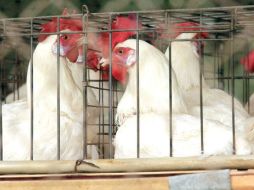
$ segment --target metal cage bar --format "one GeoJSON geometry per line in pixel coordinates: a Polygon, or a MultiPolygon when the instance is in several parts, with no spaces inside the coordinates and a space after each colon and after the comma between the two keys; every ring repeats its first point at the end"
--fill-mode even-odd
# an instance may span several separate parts
{"type": "Polygon", "coordinates": [[[140,85],[140,81],[139,76],[140,76],[139,61],[139,30],[138,32],[139,26],[139,15],[137,12],[136,16],[136,20],[137,24],[136,29],[137,29],[136,34],[136,66],[137,70],[136,72],[136,76],[137,90],[136,88],[137,94],[137,126],[137,158],[141,157],[140,156],[140,88],[139,90],[140,85]]]}
{"type": "MultiPolygon", "coordinates": [[[[202,78],[205,71],[205,66],[206,56],[213,57],[213,62],[214,76],[205,77],[206,80],[214,80],[214,86],[216,86],[216,80],[218,80],[218,87],[221,80],[226,83],[225,85],[232,96],[232,129],[233,151],[235,154],[235,140],[236,136],[235,127],[235,109],[234,102],[236,79],[243,80],[244,92],[243,102],[247,101],[250,94],[249,82],[254,76],[248,74],[245,76],[235,73],[234,62],[235,62],[234,51],[234,41],[236,34],[236,27],[240,30],[244,27],[254,24],[247,19],[252,18],[254,6],[240,7],[208,9],[172,10],[127,12],[136,14],[137,26],[135,29],[125,30],[113,30],[110,24],[117,15],[126,14],[126,12],[106,13],[93,13],[83,12],[82,19],[83,27],[82,31],[76,32],[68,32],[72,34],[80,33],[84,35],[83,48],[83,54],[86,55],[88,48],[88,34],[107,32],[109,33],[109,49],[112,50],[112,35],[114,32],[131,31],[135,32],[136,44],[137,72],[136,78],[137,86],[136,93],[137,91],[137,114],[136,112],[137,120],[137,158],[140,158],[140,143],[142,136],[140,136],[140,101],[140,77],[139,60],[140,56],[139,47],[139,39],[145,40],[147,33],[152,33],[154,40],[158,34],[159,24],[164,23],[167,27],[163,32],[171,35],[169,24],[179,23],[183,21],[191,21],[199,23],[201,27],[198,33],[207,32],[212,36],[208,39],[203,40],[201,39],[189,40],[197,42],[199,50],[201,54],[199,62],[200,66],[199,74],[200,84],[200,126],[201,136],[200,140],[201,148],[201,153],[205,152],[204,141],[203,106],[202,78]],[[227,42],[231,43],[229,55],[224,55],[219,53],[220,49],[219,45],[227,42]],[[213,43],[214,47],[214,51],[206,53],[202,45],[203,41],[213,43]],[[227,68],[220,63],[228,56],[232,58],[228,61],[231,65],[227,68]],[[219,67],[225,67],[224,74],[220,75],[219,67]],[[139,20],[142,24],[142,28],[138,26],[139,20]]],[[[89,69],[86,65],[87,60],[87,56],[84,56],[83,81],[83,133],[84,137],[83,148],[83,158],[87,159],[87,147],[89,143],[87,141],[87,126],[92,125],[99,128],[99,139],[97,145],[101,151],[100,158],[113,158],[113,145],[112,140],[115,134],[115,129],[114,116],[116,112],[119,89],[115,86],[112,74],[112,51],[110,51],[109,56],[110,63],[109,68],[109,81],[103,81],[102,76],[97,80],[90,78],[89,69]],[[87,120],[87,107],[92,107],[100,109],[100,116],[97,123],[89,123],[87,120]],[[98,90],[99,96],[99,105],[93,105],[88,101],[87,92],[89,88],[98,90]],[[107,156],[105,148],[107,146],[110,148],[107,156]],[[97,82],[99,87],[93,85],[89,83],[97,82]],[[109,88],[105,87],[103,83],[109,83],[109,88]],[[107,93],[109,94],[108,99],[105,98],[107,93]]],[[[35,35],[40,34],[38,26],[46,21],[42,19],[49,19],[52,17],[33,17],[29,22],[24,19],[7,19],[2,21],[8,22],[4,31],[8,33],[8,36],[20,36],[26,38],[30,38],[31,66],[30,74],[31,78],[30,86],[31,94],[31,109],[30,111],[31,119],[30,123],[31,127],[31,132],[30,136],[31,140],[31,152],[30,159],[33,160],[33,119],[34,115],[33,104],[33,47],[35,35]],[[20,28],[14,26],[17,24],[20,28]]],[[[57,159],[61,159],[60,155],[61,143],[60,135],[61,123],[60,119],[61,101],[60,92],[61,88],[60,73],[60,30],[60,18],[58,15],[57,20],[57,32],[53,33],[57,36],[57,120],[57,159]]],[[[174,157],[173,146],[172,101],[172,94],[169,93],[169,155],[170,157],[174,157]]],[[[167,41],[159,41],[160,49],[163,49],[165,45],[169,46],[169,92],[172,90],[172,65],[171,45],[172,41],[179,41],[183,42],[188,40],[178,40],[167,39],[167,41]]],[[[2,126],[2,106],[0,112],[0,129],[2,126]]],[[[0,84],[5,83],[2,75],[0,84]]],[[[193,32],[192,27],[188,32],[193,32]]],[[[19,79],[13,77],[14,81],[19,79]]],[[[1,88],[0,93],[4,94],[1,88]]]]}
{"type": "Polygon", "coordinates": [[[61,158],[61,137],[60,120],[60,32],[60,17],[57,17],[57,33],[58,31],[57,38],[57,77],[56,75],[57,79],[57,160],[60,160],[61,158]]]}
{"type": "Polygon", "coordinates": [[[87,159],[87,123],[88,125],[87,118],[88,118],[87,113],[87,104],[88,106],[87,99],[87,64],[86,66],[87,58],[87,36],[86,27],[85,25],[88,21],[88,16],[89,12],[87,7],[83,5],[82,10],[82,15],[83,13],[82,22],[82,29],[84,34],[83,51],[84,58],[83,79],[83,139],[83,158],[86,159],[87,159]]]}
{"type": "Polygon", "coordinates": [[[30,85],[30,117],[31,117],[30,124],[30,144],[30,160],[33,160],[34,144],[34,109],[33,88],[34,90],[33,85],[33,19],[31,19],[31,29],[30,46],[31,62],[30,69],[30,85]]]}
{"type": "MultiPolygon", "coordinates": [[[[112,80],[112,47],[112,31],[111,31],[109,33],[109,62],[110,60],[109,69],[109,101],[108,99],[109,105],[109,116],[108,114],[109,120],[109,127],[108,131],[109,135],[108,137],[109,145],[109,158],[112,158],[113,156],[112,139],[112,134],[113,122],[112,102],[112,98],[113,94],[112,89],[113,91],[112,80]]],[[[111,30],[112,17],[112,14],[110,14],[109,17],[109,29],[111,30]]]]}
{"type": "MultiPolygon", "coordinates": [[[[2,71],[3,65],[3,59],[1,55],[0,66],[0,160],[3,160],[3,134],[2,136],[3,132],[3,122],[2,118],[3,120],[2,105],[3,105],[2,98],[3,93],[2,90],[2,85],[3,75],[2,71]]],[[[4,37],[2,33],[1,39],[2,38],[0,43],[1,47],[2,50],[3,47],[3,39],[4,37]]]]}
{"type": "Polygon", "coordinates": [[[235,23],[234,14],[232,14],[231,27],[231,41],[230,39],[231,46],[230,51],[231,59],[230,57],[231,69],[230,67],[231,73],[231,87],[232,105],[232,134],[233,154],[237,153],[236,152],[236,142],[235,125],[235,115],[234,102],[235,86],[234,75],[235,71],[234,66],[234,36],[233,32],[235,28],[235,23]]]}

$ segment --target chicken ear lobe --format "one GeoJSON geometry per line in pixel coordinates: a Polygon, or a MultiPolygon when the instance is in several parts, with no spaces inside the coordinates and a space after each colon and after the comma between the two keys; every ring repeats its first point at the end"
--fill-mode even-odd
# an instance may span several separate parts
{"type": "Polygon", "coordinates": [[[126,62],[126,66],[131,67],[135,62],[136,64],[136,54],[135,50],[131,50],[128,57],[126,62]]]}

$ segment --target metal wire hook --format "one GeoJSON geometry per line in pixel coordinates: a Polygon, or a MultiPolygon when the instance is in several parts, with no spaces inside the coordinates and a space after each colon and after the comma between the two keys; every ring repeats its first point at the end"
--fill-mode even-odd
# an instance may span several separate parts
{"type": "Polygon", "coordinates": [[[82,13],[83,15],[88,14],[90,13],[87,5],[82,5],[82,13]]]}

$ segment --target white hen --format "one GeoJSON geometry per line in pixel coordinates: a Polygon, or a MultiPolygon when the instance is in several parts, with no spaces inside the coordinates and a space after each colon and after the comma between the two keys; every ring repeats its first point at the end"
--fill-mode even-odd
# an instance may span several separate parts
{"type": "MultiPolygon", "coordinates": [[[[159,113],[169,113],[169,109],[170,105],[169,100],[169,71],[167,61],[164,55],[157,49],[153,46],[141,40],[139,42],[139,89],[140,109],[140,113],[154,112],[159,113]]],[[[135,48],[136,40],[130,39],[118,44],[114,50],[114,55],[112,63],[113,65],[112,72],[115,78],[118,79],[122,77],[128,71],[129,79],[124,93],[117,107],[117,117],[120,125],[124,120],[124,119],[130,115],[136,114],[137,110],[137,82],[136,78],[137,74],[136,70],[137,64],[133,64],[136,62],[136,53],[135,48]],[[121,66],[120,67],[115,58],[123,56],[127,56],[125,61],[127,61],[126,65],[121,66]],[[129,52],[128,48],[133,48],[129,52]],[[125,52],[130,55],[124,55],[124,54],[125,52]]],[[[173,113],[186,113],[186,107],[184,102],[176,80],[175,74],[176,73],[172,72],[172,109],[173,113]]]]}
{"type": "MultiPolygon", "coordinates": [[[[52,51],[52,46],[56,39],[56,35],[48,36],[48,37],[37,45],[33,55],[33,82],[34,89],[33,93],[34,127],[34,159],[47,160],[56,159],[57,129],[57,74],[57,58],[52,51]]],[[[82,90],[81,88],[82,80],[77,81],[74,76],[80,75],[75,72],[82,72],[82,68],[69,62],[64,58],[60,57],[60,119],[61,159],[81,159],[83,150],[83,123],[82,90]]],[[[28,107],[24,101],[19,103],[7,104],[3,106],[3,160],[25,160],[29,159],[30,147],[30,106],[28,107]],[[18,109],[11,109],[15,107],[18,109]]],[[[97,129],[92,126],[88,126],[88,142],[93,142],[97,140],[97,129]]],[[[91,109],[88,113],[88,121],[91,123],[96,122],[98,115],[97,110],[91,109]]],[[[90,151],[88,156],[97,158],[99,153],[90,151]]],[[[96,101],[92,92],[88,92],[92,94],[89,100],[96,105],[96,101]]],[[[30,68],[31,64],[29,64],[27,84],[30,84],[30,68]]],[[[28,95],[30,95],[30,89],[28,85],[28,95]]],[[[28,105],[30,102],[30,96],[28,96],[28,105]]]]}
{"type": "MultiPolygon", "coordinates": [[[[197,49],[194,43],[190,41],[175,41],[171,43],[171,57],[173,70],[176,72],[177,79],[187,105],[190,114],[200,117],[200,93],[199,56],[197,52],[197,49]],[[184,50],[184,53],[181,52],[184,50]]],[[[228,94],[222,90],[218,89],[211,89],[206,83],[202,75],[202,83],[203,105],[203,118],[208,119],[219,121],[230,128],[232,128],[232,97],[228,94]]],[[[242,105],[238,100],[234,98],[235,121],[236,131],[236,138],[241,138],[241,133],[245,131],[247,128],[251,128],[254,123],[254,118],[250,118],[248,114],[245,110],[242,105]]],[[[176,39],[179,40],[188,40],[193,38],[198,34],[194,33],[183,33],[178,35],[176,39]]],[[[169,53],[169,47],[165,54],[168,59],[169,53]]]]}
{"type": "MultiPolygon", "coordinates": [[[[168,84],[169,78],[169,69],[168,62],[160,51],[151,45],[143,41],[139,40],[139,56],[140,88],[140,157],[164,157],[169,155],[169,88],[168,84]]],[[[136,82],[136,66],[137,64],[135,55],[136,51],[136,40],[131,39],[119,44],[113,50],[112,72],[115,77],[119,79],[125,76],[124,72],[128,72],[129,77],[126,89],[122,98],[119,103],[117,110],[117,115],[125,115],[124,119],[119,122],[120,126],[116,134],[114,143],[115,147],[115,158],[127,158],[136,157],[137,153],[137,144],[136,98],[137,98],[136,91],[137,87],[136,82]]],[[[176,156],[192,156],[201,154],[200,117],[185,114],[185,104],[176,80],[176,76],[172,70],[172,102],[173,116],[172,120],[173,132],[173,154],[176,156]]],[[[227,127],[220,122],[204,119],[204,154],[232,154],[232,136],[231,129],[227,127]],[[221,143],[216,144],[214,142],[215,138],[221,143]]],[[[242,154],[250,154],[250,149],[249,145],[244,138],[240,138],[236,140],[239,142],[237,153],[242,154]]]]}

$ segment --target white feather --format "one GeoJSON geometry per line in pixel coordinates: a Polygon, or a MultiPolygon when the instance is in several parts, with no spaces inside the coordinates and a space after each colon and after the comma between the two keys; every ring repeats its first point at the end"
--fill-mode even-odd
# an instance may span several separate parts
{"type": "MultiPolygon", "coordinates": [[[[139,40],[139,89],[140,109],[140,113],[152,112],[161,113],[169,113],[169,69],[167,61],[165,56],[157,49],[153,46],[144,41],[139,40]]],[[[128,69],[129,78],[128,83],[126,87],[125,91],[118,105],[117,110],[117,116],[119,124],[123,122],[125,118],[136,113],[137,111],[137,82],[136,77],[137,63],[128,69]]],[[[174,71],[172,71],[172,105],[173,113],[182,113],[186,112],[185,102],[183,101],[181,92],[179,91],[174,71]]],[[[136,50],[136,39],[130,39],[123,42],[124,43],[120,43],[115,47],[129,47],[136,50]]]]}
{"type": "MultiPolygon", "coordinates": [[[[200,77],[199,56],[197,53],[196,47],[194,45],[191,41],[175,41],[171,43],[172,66],[176,74],[179,85],[182,90],[184,98],[186,101],[189,113],[200,117],[200,77]]],[[[202,84],[203,104],[203,108],[204,118],[222,122],[226,125],[231,128],[232,126],[232,97],[225,92],[219,89],[211,89],[206,83],[202,75],[202,84]]],[[[245,127],[243,124],[245,120],[249,117],[247,112],[244,109],[242,105],[238,100],[234,98],[235,121],[237,130],[243,131],[245,127]]],[[[186,33],[183,33],[176,38],[179,39],[190,39],[194,36],[186,33]]],[[[169,53],[169,47],[165,54],[168,59],[169,53]]]]}
{"type": "MultiPolygon", "coordinates": [[[[140,157],[164,157],[169,156],[169,107],[168,94],[169,90],[168,85],[169,78],[168,71],[169,71],[168,62],[160,52],[152,46],[140,40],[139,47],[140,94],[140,157]]],[[[191,89],[197,85],[199,81],[195,76],[189,76],[196,72],[191,71],[185,72],[185,77],[178,69],[178,73],[174,76],[174,71],[172,71],[172,87],[173,115],[172,119],[173,129],[173,152],[174,156],[195,156],[201,154],[201,142],[200,119],[199,115],[187,115],[181,89],[185,88],[185,84],[181,84],[182,81],[189,82],[186,87],[191,89]],[[181,88],[179,88],[176,80],[176,76],[181,78],[179,79],[181,88]],[[183,79],[187,76],[187,80],[183,79]]],[[[136,67],[133,66],[129,72],[129,80],[126,89],[117,109],[117,114],[126,116],[119,123],[120,126],[116,134],[114,143],[115,147],[115,158],[132,158],[137,156],[137,141],[136,98],[136,67]]],[[[233,150],[232,139],[232,128],[226,125],[217,118],[217,120],[204,118],[203,124],[204,134],[204,155],[232,154],[233,150]]],[[[243,130],[237,131],[236,146],[237,154],[251,154],[251,148],[245,138],[243,130]]],[[[198,103],[197,96],[192,96],[193,100],[187,98],[184,91],[187,105],[199,108],[198,103]]],[[[128,40],[117,46],[130,47],[135,50],[136,40],[128,40]]],[[[193,55],[193,48],[191,50],[193,55]]]]}
{"type": "MultiPolygon", "coordinates": [[[[170,154],[170,148],[169,144],[170,140],[169,120],[169,116],[155,113],[148,113],[140,115],[140,157],[144,158],[151,157],[168,157],[170,154]]],[[[183,114],[173,116],[172,124],[173,156],[179,157],[184,156],[197,156],[201,155],[201,137],[200,118],[189,115],[183,114]]],[[[231,155],[233,151],[232,136],[232,131],[216,121],[204,120],[204,155],[231,155]]],[[[115,158],[137,158],[137,115],[128,117],[118,130],[114,139],[115,151],[115,158]]],[[[249,144],[239,139],[237,142],[236,153],[245,155],[251,153],[249,144]]]]}
{"type": "MultiPolygon", "coordinates": [[[[57,109],[57,58],[52,52],[51,48],[56,39],[55,34],[37,45],[33,55],[33,100],[34,122],[34,159],[47,160],[56,159],[57,109]]],[[[83,150],[83,117],[82,74],[82,66],[75,65],[60,56],[60,121],[61,159],[65,160],[70,159],[81,159],[83,150]]],[[[3,154],[4,160],[22,160],[29,159],[30,149],[30,107],[31,109],[30,85],[27,88],[28,101],[16,102],[9,104],[3,106],[3,154]]],[[[97,142],[97,129],[92,125],[88,125],[88,143],[93,143],[97,142]]],[[[98,110],[92,108],[88,108],[88,123],[96,123],[98,116],[98,110]]],[[[98,105],[94,93],[88,89],[88,102],[94,105],[98,105]]],[[[98,158],[98,154],[94,153],[95,145],[90,148],[89,156],[96,156],[93,158],[98,158]]],[[[27,78],[27,84],[30,84],[30,76],[31,63],[30,61],[27,78]]]]}

